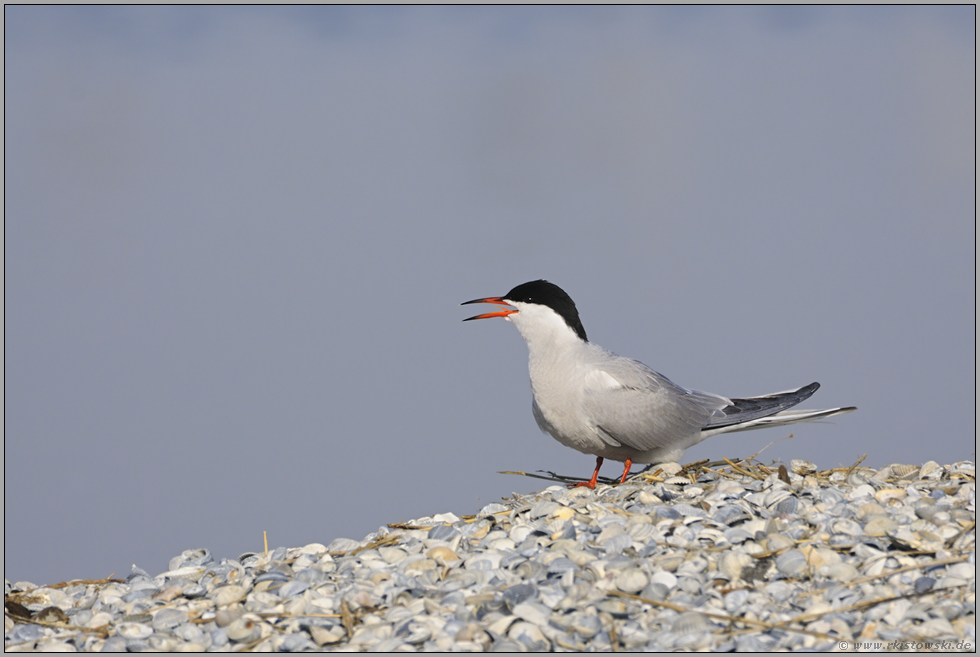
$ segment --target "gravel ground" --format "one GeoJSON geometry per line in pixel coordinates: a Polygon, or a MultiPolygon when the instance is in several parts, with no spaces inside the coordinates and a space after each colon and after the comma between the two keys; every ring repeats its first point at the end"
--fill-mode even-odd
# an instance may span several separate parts
{"type": "Polygon", "coordinates": [[[360,540],[341,538],[323,543],[217,560],[205,549],[188,550],[172,560],[169,571],[154,577],[136,567],[126,580],[76,581],[46,586],[5,580],[5,651],[368,651],[897,650],[975,651],[975,464],[894,464],[877,471],[859,466],[819,472],[813,464],[794,460],[787,466],[740,463],[660,464],[620,485],[599,485],[595,491],[558,485],[488,505],[471,517],[446,513],[386,526],[360,540]]]}

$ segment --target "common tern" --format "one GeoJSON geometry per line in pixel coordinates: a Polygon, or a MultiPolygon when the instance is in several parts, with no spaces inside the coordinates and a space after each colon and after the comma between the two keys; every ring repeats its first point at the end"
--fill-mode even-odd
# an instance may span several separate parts
{"type": "Polygon", "coordinates": [[[731,398],[683,388],[640,362],[617,355],[589,342],[573,300],[560,287],[542,279],[518,285],[503,296],[476,299],[460,304],[491,303],[502,310],[473,316],[462,321],[501,317],[514,324],[526,342],[529,350],[529,371],[533,397],[532,412],[541,430],[567,446],[597,457],[595,470],[590,481],[577,484],[594,490],[603,460],[607,458],[626,463],[620,483],[625,482],[633,463],[659,463],[677,461],[688,448],[713,435],[825,418],[855,410],[856,406],[818,410],[786,410],[809,398],[820,386],[816,382],[791,391],[749,398],[731,398]]]}

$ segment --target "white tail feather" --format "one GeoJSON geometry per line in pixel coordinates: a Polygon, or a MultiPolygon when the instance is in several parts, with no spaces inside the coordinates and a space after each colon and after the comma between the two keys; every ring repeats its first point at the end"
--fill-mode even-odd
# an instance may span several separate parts
{"type": "Polygon", "coordinates": [[[741,431],[774,426],[780,426],[794,423],[812,421],[854,411],[856,407],[841,407],[833,409],[817,410],[788,410],[764,417],[737,424],[702,431],[702,440],[713,435],[724,433],[741,431]]]}

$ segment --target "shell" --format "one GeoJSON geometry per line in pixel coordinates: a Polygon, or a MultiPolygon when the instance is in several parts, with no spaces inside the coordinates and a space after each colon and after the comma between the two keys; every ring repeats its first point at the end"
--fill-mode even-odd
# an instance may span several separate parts
{"type": "Polygon", "coordinates": [[[790,470],[794,473],[803,476],[815,473],[817,470],[817,466],[811,462],[797,459],[790,460],[790,470]]]}
{"type": "Polygon", "coordinates": [[[123,581],[69,582],[56,588],[6,582],[5,591],[13,615],[35,613],[60,627],[9,621],[4,644],[41,650],[274,651],[523,651],[704,650],[829,651],[837,645],[831,638],[860,632],[862,641],[935,640],[972,636],[976,572],[972,561],[947,563],[972,547],[976,502],[972,463],[921,467],[911,480],[896,483],[892,465],[876,473],[866,467],[829,483],[826,474],[792,475],[792,487],[770,474],[764,481],[732,473],[702,472],[694,484],[603,486],[598,492],[557,486],[486,506],[465,521],[448,512],[382,529],[358,541],[341,538],[325,547],[318,544],[214,561],[206,551],[190,551],[172,561],[179,567],[154,577],[137,568],[123,581]],[[702,610],[721,611],[734,618],[786,619],[805,614],[808,633],[719,631],[702,610]],[[72,624],[100,631],[74,630],[72,624]]]}
{"type": "Polygon", "coordinates": [[[807,567],[806,559],[802,552],[794,549],[782,553],[776,556],[775,563],[778,570],[785,575],[792,577],[800,576],[806,571],[807,567]]]}
{"type": "Polygon", "coordinates": [[[705,616],[697,612],[692,611],[680,614],[673,622],[670,630],[677,634],[685,634],[707,632],[711,629],[711,625],[705,616]]]}
{"type": "Polygon", "coordinates": [[[918,466],[901,464],[893,464],[888,466],[890,470],[890,477],[901,480],[916,479],[920,471],[920,467],[918,466]]]}
{"type": "Polygon", "coordinates": [[[740,506],[733,504],[720,507],[714,515],[713,519],[717,524],[730,525],[738,521],[751,519],[752,516],[740,506]]]}
{"type": "Polygon", "coordinates": [[[645,588],[649,584],[649,579],[643,571],[637,568],[628,568],[620,573],[620,575],[616,577],[615,582],[616,587],[621,591],[628,593],[637,593],[645,588]]]}
{"type": "Polygon", "coordinates": [[[719,571],[725,575],[731,580],[735,580],[740,578],[744,568],[753,564],[753,559],[748,555],[743,553],[729,552],[725,552],[719,561],[719,571]]]}

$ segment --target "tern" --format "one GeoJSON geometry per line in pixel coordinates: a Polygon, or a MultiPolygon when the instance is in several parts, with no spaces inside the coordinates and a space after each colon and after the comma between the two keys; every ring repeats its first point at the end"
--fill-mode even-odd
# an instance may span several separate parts
{"type": "Polygon", "coordinates": [[[470,317],[462,321],[501,317],[514,324],[528,345],[530,379],[533,396],[532,412],[539,427],[564,445],[597,457],[595,470],[590,481],[577,484],[594,490],[604,458],[626,463],[620,483],[624,483],[633,463],[664,463],[678,460],[685,450],[713,435],[825,418],[856,410],[856,406],[819,410],[786,410],[809,398],[820,386],[815,382],[795,390],[748,398],[729,398],[681,387],[637,360],[621,357],[589,342],[573,299],[560,287],[543,279],[518,285],[503,296],[475,299],[462,304],[488,303],[497,305],[501,310],[470,317]]]}

